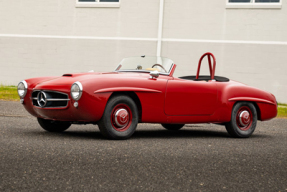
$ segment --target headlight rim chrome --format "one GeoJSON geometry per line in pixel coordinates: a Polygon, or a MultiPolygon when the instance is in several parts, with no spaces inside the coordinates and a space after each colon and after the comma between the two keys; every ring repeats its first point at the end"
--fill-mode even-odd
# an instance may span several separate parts
{"type": "Polygon", "coordinates": [[[83,90],[83,88],[82,84],[78,81],[77,81],[73,83],[70,90],[70,94],[72,99],[76,101],[77,101],[81,98],[83,90]],[[72,89],[74,85],[77,85],[79,88],[79,96],[76,98],[75,99],[72,93],[72,89]]]}
{"type": "Polygon", "coordinates": [[[22,81],[20,81],[17,86],[17,92],[20,98],[22,99],[26,96],[28,88],[28,85],[26,81],[24,80],[22,81]],[[22,83],[24,86],[24,94],[22,95],[19,94],[19,85],[22,83]]]}

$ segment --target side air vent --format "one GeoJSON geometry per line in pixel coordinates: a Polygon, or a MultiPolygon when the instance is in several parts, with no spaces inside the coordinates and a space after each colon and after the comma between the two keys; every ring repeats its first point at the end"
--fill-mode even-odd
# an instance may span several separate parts
{"type": "Polygon", "coordinates": [[[72,76],[74,75],[70,74],[63,74],[63,76],[73,77],[72,76]]]}

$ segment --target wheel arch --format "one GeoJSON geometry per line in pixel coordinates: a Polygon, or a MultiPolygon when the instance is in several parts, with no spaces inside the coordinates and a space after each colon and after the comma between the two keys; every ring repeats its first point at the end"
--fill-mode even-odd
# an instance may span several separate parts
{"type": "Polygon", "coordinates": [[[226,87],[224,92],[223,99],[224,100],[230,103],[232,107],[229,108],[229,110],[232,109],[233,105],[238,102],[247,102],[252,103],[255,107],[258,114],[258,120],[263,121],[271,119],[277,116],[277,108],[276,99],[272,94],[265,91],[250,87],[241,85],[233,86],[230,84],[231,85],[226,87]]]}
{"type": "Polygon", "coordinates": [[[256,110],[257,114],[257,120],[261,120],[261,111],[257,103],[258,102],[246,100],[238,100],[236,101],[235,101],[232,107],[232,110],[236,104],[241,102],[245,102],[252,103],[254,106],[256,110]]]}
{"type": "Polygon", "coordinates": [[[131,91],[116,91],[118,92],[113,92],[110,96],[108,100],[108,102],[111,98],[121,95],[125,95],[131,98],[135,103],[137,107],[138,113],[139,123],[142,122],[142,107],[141,102],[139,98],[135,92],[131,91]]]}

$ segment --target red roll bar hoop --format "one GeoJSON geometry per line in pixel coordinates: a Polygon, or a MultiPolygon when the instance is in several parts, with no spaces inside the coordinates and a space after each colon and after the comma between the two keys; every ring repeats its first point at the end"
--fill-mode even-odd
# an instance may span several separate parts
{"type": "Polygon", "coordinates": [[[208,52],[204,54],[203,54],[200,59],[198,64],[198,68],[196,78],[197,80],[199,77],[199,76],[201,64],[202,61],[205,56],[208,56],[208,60],[210,73],[211,80],[215,79],[214,78],[216,64],[216,60],[214,55],[212,53],[208,52]],[[210,55],[213,59],[213,66],[212,68],[211,61],[210,55]]]}

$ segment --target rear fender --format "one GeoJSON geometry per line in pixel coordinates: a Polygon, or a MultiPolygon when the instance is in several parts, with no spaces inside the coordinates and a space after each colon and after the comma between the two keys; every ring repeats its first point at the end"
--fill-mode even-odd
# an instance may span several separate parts
{"type": "Polygon", "coordinates": [[[235,103],[234,104],[238,102],[251,102],[256,105],[255,106],[258,114],[258,120],[260,120],[262,121],[271,119],[277,116],[277,104],[276,102],[263,99],[258,98],[246,97],[235,97],[237,98],[232,98],[228,100],[235,103]]]}
{"type": "Polygon", "coordinates": [[[222,103],[220,110],[218,111],[220,121],[227,122],[231,120],[231,115],[226,115],[231,113],[234,105],[238,102],[250,102],[254,103],[256,108],[258,112],[258,119],[264,121],[262,120],[267,120],[277,116],[277,109],[276,98],[271,93],[252,87],[236,82],[232,81],[228,83],[218,83],[220,103],[222,103]]]}

